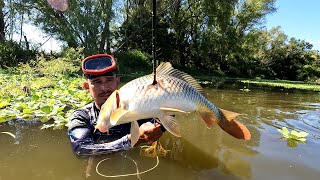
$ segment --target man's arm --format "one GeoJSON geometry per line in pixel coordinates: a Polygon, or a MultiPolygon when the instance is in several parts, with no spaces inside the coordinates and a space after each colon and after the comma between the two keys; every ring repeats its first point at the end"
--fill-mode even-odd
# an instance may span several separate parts
{"type": "MultiPolygon", "coordinates": [[[[71,119],[69,124],[68,135],[70,139],[74,152],[79,155],[92,155],[107,154],[113,152],[128,150],[131,148],[131,135],[126,135],[122,137],[120,136],[117,140],[106,143],[98,143],[94,141],[93,137],[94,131],[93,127],[90,122],[90,118],[88,113],[83,109],[75,111],[71,119]]],[[[140,137],[136,145],[145,144],[149,144],[157,140],[162,136],[163,132],[163,128],[158,123],[155,125],[150,122],[146,122],[146,120],[141,120],[142,125],[140,126],[139,131],[140,137]]]]}
{"type": "Polygon", "coordinates": [[[71,119],[69,124],[68,135],[70,139],[72,147],[75,153],[79,155],[92,155],[105,154],[113,152],[127,150],[131,148],[131,144],[128,135],[122,137],[114,141],[106,143],[96,143],[93,138],[94,131],[93,127],[90,123],[90,118],[88,113],[83,109],[75,111],[71,119]]]}

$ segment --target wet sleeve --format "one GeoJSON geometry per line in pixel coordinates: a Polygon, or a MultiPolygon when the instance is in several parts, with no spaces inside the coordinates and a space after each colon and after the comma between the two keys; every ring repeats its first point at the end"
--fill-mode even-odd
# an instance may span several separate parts
{"type": "Polygon", "coordinates": [[[130,150],[131,146],[130,140],[128,139],[128,135],[122,137],[114,141],[106,143],[96,143],[93,139],[93,132],[94,130],[90,123],[90,119],[89,115],[86,111],[81,109],[74,112],[69,122],[68,135],[70,139],[72,147],[75,153],[79,155],[93,155],[106,154],[119,151],[130,150]]]}

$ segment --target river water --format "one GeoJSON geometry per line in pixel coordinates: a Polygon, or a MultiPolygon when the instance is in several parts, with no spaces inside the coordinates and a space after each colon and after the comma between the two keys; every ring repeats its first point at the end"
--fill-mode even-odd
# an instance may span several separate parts
{"type": "Polygon", "coordinates": [[[220,89],[205,87],[206,97],[218,107],[243,114],[237,119],[247,126],[252,135],[252,139],[248,141],[239,140],[232,137],[216,126],[208,130],[202,121],[198,118],[196,114],[182,115],[177,116],[182,130],[182,138],[176,138],[167,132],[161,139],[161,143],[165,149],[171,150],[166,157],[160,157],[157,167],[157,158],[151,158],[140,156],[138,148],[125,152],[95,157],[77,157],[72,151],[65,129],[61,130],[40,130],[41,122],[33,121],[12,121],[0,124],[0,132],[5,131],[13,133],[16,137],[15,139],[6,134],[0,134],[0,180],[22,179],[43,180],[107,179],[96,172],[96,167],[99,173],[110,176],[127,174],[151,170],[142,174],[110,179],[144,179],[161,180],[166,179],[170,180],[219,179],[279,179],[283,180],[320,179],[320,93],[301,92],[267,91],[253,89],[249,92],[245,92],[238,89],[220,89]],[[281,139],[282,135],[276,130],[285,126],[290,130],[304,131],[310,133],[305,144],[281,139]]]}

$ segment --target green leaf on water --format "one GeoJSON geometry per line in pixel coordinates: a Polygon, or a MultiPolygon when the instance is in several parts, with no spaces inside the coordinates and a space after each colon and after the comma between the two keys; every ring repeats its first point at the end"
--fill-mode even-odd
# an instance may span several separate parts
{"type": "Polygon", "coordinates": [[[4,101],[0,102],[0,109],[9,105],[10,105],[10,101],[4,101]]]}
{"type": "Polygon", "coordinates": [[[24,96],[19,96],[15,99],[19,101],[20,101],[24,99],[26,97],[24,96]]]}
{"type": "Polygon", "coordinates": [[[303,142],[307,141],[306,140],[306,138],[299,138],[296,140],[303,142]]]}
{"type": "Polygon", "coordinates": [[[23,113],[28,114],[32,114],[33,112],[33,110],[31,109],[23,109],[23,113]]]}
{"type": "Polygon", "coordinates": [[[20,112],[24,111],[22,110],[28,107],[28,105],[24,103],[23,103],[16,103],[15,105],[15,109],[19,110],[20,112]]]}
{"type": "Polygon", "coordinates": [[[305,137],[309,135],[309,133],[301,131],[302,132],[299,132],[297,136],[301,138],[305,137]]]}
{"type": "MultiPolygon", "coordinates": [[[[286,138],[290,140],[293,140],[301,142],[305,142],[306,140],[306,136],[310,135],[306,132],[300,131],[302,132],[297,132],[296,130],[292,130],[290,133],[286,127],[282,127],[282,129],[278,129],[278,131],[282,134],[284,138],[286,138]]],[[[291,142],[290,142],[291,144],[293,143],[291,142]]],[[[292,147],[291,145],[290,147],[292,147]]]]}
{"type": "Polygon", "coordinates": [[[53,108],[52,106],[45,106],[41,108],[41,112],[42,111],[47,114],[51,113],[51,112],[53,108]]]}
{"type": "Polygon", "coordinates": [[[9,105],[10,105],[11,98],[9,97],[4,97],[6,98],[1,98],[0,101],[0,109],[5,107],[9,105]]]}
{"type": "Polygon", "coordinates": [[[41,128],[40,127],[41,130],[46,129],[48,129],[55,126],[55,124],[43,124],[41,128]]]}
{"type": "Polygon", "coordinates": [[[36,95],[32,95],[31,99],[34,101],[40,100],[39,99],[40,97],[36,95]]]}
{"type": "Polygon", "coordinates": [[[289,132],[287,128],[285,127],[281,128],[283,129],[278,129],[278,133],[279,132],[284,136],[282,137],[289,138],[289,132]]]}
{"type": "Polygon", "coordinates": [[[34,117],[32,115],[28,114],[23,114],[21,117],[22,119],[26,120],[30,120],[34,117]]]}
{"type": "Polygon", "coordinates": [[[0,123],[6,122],[12,120],[10,119],[4,115],[0,115],[0,123]]]}

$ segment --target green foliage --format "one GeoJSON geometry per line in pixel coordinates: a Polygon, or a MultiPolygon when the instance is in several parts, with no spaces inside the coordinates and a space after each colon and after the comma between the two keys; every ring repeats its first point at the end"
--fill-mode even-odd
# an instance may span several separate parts
{"type": "Polygon", "coordinates": [[[82,83],[83,79],[79,78],[78,74],[80,67],[79,63],[81,56],[79,52],[73,49],[65,51],[65,57],[55,58],[50,56],[48,60],[43,56],[39,56],[34,60],[27,63],[21,63],[17,67],[9,69],[9,74],[4,71],[1,72],[0,77],[0,84],[2,87],[0,90],[0,122],[3,122],[19,118],[26,120],[37,118],[43,122],[53,123],[45,126],[43,128],[54,127],[63,127],[67,122],[72,113],[75,109],[79,108],[92,101],[88,92],[82,89],[82,83]]]}
{"type": "MultiPolygon", "coordinates": [[[[164,0],[158,2],[157,15],[156,48],[157,59],[161,61],[169,61],[180,69],[185,70],[190,74],[194,75],[239,77],[295,80],[313,82],[319,82],[320,72],[320,57],[319,52],[312,50],[312,45],[306,41],[293,38],[289,39],[285,33],[281,31],[281,27],[275,27],[268,31],[263,26],[267,15],[276,12],[275,0],[192,0],[164,0]]],[[[104,1],[69,1],[69,9],[65,12],[59,12],[52,9],[46,1],[32,0],[27,2],[21,1],[15,1],[16,12],[28,14],[29,20],[45,32],[65,42],[70,47],[58,55],[61,59],[54,62],[43,62],[36,58],[35,63],[29,63],[29,67],[25,66],[25,72],[33,71],[29,69],[38,66],[37,74],[44,76],[59,74],[75,74],[80,73],[80,63],[85,56],[97,53],[108,53],[112,50],[117,51],[113,53],[120,63],[120,72],[124,74],[133,73],[145,74],[151,72],[150,58],[148,54],[152,54],[152,16],[150,12],[152,11],[151,0],[139,1],[116,1],[112,0],[104,1]],[[61,64],[64,68],[60,70],[56,64],[61,64]],[[72,63],[75,69],[70,68],[72,63]],[[52,68],[42,68],[52,66],[52,68]]],[[[30,58],[25,61],[18,57],[27,57],[25,53],[21,56],[10,55],[15,53],[8,53],[18,50],[9,48],[0,59],[1,66],[9,62],[16,65],[20,62],[27,62],[30,58]]],[[[52,59],[45,56],[45,60],[52,59]]]]}
{"type": "Polygon", "coordinates": [[[73,66],[73,64],[64,60],[60,58],[57,59],[49,61],[44,61],[46,60],[42,59],[39,61],[37,63],[36,67],[35,67],[39,73],[44,75],[47,76],[59,77],[61,75],[69,75],[77,73],[79,69],[79,67],[77,67],[73,66]]]}
{"type": "Polygon", "coordinates": [[[267,80],[258,79],[254,80],[239,80],[243,83],[248,84],[254,84],[264,86],[274,87],[278,87],[288,89],[297,89],[315,91],[320,91],[320,85],[318,84],[307,83],[296,81],[275,80],[267,80]]]}
{"type": "Polygon", "coordinates": [[[68,62],[72,62],[74,66],[78,66],[81,67],[82,60],[85,58],[84,52],[84,48],[66,48],[61,51],[59,55],[59,56],[64,59],[63,60],[68,62]]]}
{"type": "MultiPolygon", "coordinates": [[[[125,19],[120,28],[120,30],[117,34],[118,40],[117,46],[121,47],[121,49],[128,50],[139,50],[147,53],[152,55],[152,25],[151,16],[150,12],[152,8],[152,4],[151,1],[145,1],[143,6],[139,4],[142,2],[131,2],[130,5],[126,11],[128,18],[125,19]]],[[[170,29],[170,25],[165,18],[168,13],[158,13],[157,15],[156,46],[158,47],[157,52],[157,58],[162,59],[172,57],[173,49],[172,45],[175,41],[174,35],[171,31],[167,30],[170,29]]],[[[169,5],[170,0],[168,1],[161,1],[157,2],[158,12],[160,12],[169,5]]]]}
{"type": "Polygon", "coordinates": [[[22,2],[20,3],[28,10],[33,23],[40,28],[46,33],[54,36],[58,39],[67,43],[68,47],[76,48],[79,47],[84,47],[84,53],[87,55],[109,51],[111,44],[111,22],[113,15],[112,5],[113,1],[112,0],[102,1],[90,1],[84,0],[72,1],[68,1],[69,9],[64,13],[56,11],[45,1],[41,0],[29,0],[28,3],[22,2]]]}
{"type": "Polygon", "coordinates": [[[11,67],[16,66],[20,63],[28,62],[31,59],[35,58],[35,51],[31,50],[25,50],[17,43],[13,41],[6,41],[0,43],[0,68],[11,67]]]}
{"type": "Polygon", "coordinates": [[[74,75],[78,74],[80,67],[81,66],[74,66],[71,60],[67,62],[66,58],[58,58],[47,60],[43,58],[45,57],[38,56],[36,59],[24,64],[20,64],[14,71],[20,73],[22,77],[27,76],[26,78],[35,77],[41,76],[39,77],[44,77],[43,79],[47,78],[64,76],[65,75],[74,75]]]}
{"type": "MultiPolygon", "coordinates": [[[[0,79],[4,86],[10,85],[10,91],[5,88],[0,91],[1,96],[0,101],[0,122],[4,122],[18,118],[26,120],[33,119],[38,119],[45,123],[53,123],[53,127],[60,127],[65,125],[70,117],[73,111],[92,101],[86,90],[82,90],[82,83],[83,79],[80,78],[56,77],[47,78],[46,80],[50,85],[44,88],[42,77],[29,77],[28,82],[24,81],[24,77],[12,75],[1,74],[0,79]],[[28,85],[21,86],[24,82],[28,85]],[[19,93],[15,92],[19,91],[19,93]]],[[[43,126],[47,128],[52,126],[43,126]]]]}
{"type": "Polygon", "coordinates": [[[152,68],[152,64],[150,55],[146,53],[144,53],[138,50],[132,50],[127,52],[122,52],[114,54],[115,57],[119,65],[120,72],[121,74],[136,73],[149,73],[144,71],[149,71],[151,74],[152,68]]]}

